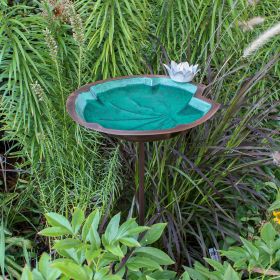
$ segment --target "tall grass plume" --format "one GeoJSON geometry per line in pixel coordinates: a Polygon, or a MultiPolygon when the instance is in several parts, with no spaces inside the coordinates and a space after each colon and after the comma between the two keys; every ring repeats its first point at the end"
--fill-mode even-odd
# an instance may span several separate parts
{"type": "Polygon", "coordinates": [[[278,23],[263,33],[255,40],[244,50],[243,57],[249,57],[250,55],[258,50],[264,45],[271,39],[275,36],[280,34],[280,22],[278,23]]]}
{"type": "Polygon", "coordinates": [[[239,26],[241,27],[243,31],[249,31],[254,29],[254,27],[263,23],[264,23],[265,19],[266,18],[261,17],[257,16],[259,17],[254,17],[247,21],[243,21],[239,22],[239,26]]]}

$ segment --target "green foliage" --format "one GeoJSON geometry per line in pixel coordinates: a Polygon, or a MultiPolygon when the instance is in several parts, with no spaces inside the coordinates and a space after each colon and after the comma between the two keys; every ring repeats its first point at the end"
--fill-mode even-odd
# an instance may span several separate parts
{"type": "MultiPolygon", "coordinates": [[[[208,255],[207,249],[214,246],[219,250],[225,239],[237,240],[240,231],[244,236],[255,234],[255,227],[262,219],[266,208],[275,195],[280,173],[272,167],[272,152],[279,150],[279,125],[277,113],[279,105],[279,36],[248,60],[242,58],[242,52],[249,42],[274,22],[280,20],[276,1],[261,1],[256,5],[249,5],[247,0],[238,1],[186,0],[121,1],[105,0],[77,0],[73,2],[62,1],[0,1],[0,79],[2,140],[10,142],[9,155],[20,159],[16,168],[25,172],[20,175],[17,186],[0,194],[0,204],[10,229],[17,228],[23,220],[33,227],[41,228],[39,217],[43,211],[59,211],[67,216],[74,205],[89,209],[99,206],[110,209],[116,202],[124,183],[126,191],[117,207],[128,210],[134,184],[131,182],[134,148],[131,144],[118,142],[76,126],[66,113],[65,102],[68,95],[81,85],[98,79],[122,75],[152,72],[156,74],[163,73],[161,64],[170,58],[200,64],[201,70],[196,80],[207,84],[205,95],[219,102],[223,105],[213,120],[191,131],[186,135],[169,141],[147,144],[146,191],[147,216],[163,223],[168,223],[168,231],[163,233],[165,248],[173,258],[191,263],[208,255]],[[239,23],[256,16],[266,16],[265,23],[246,33],[241,30],[239,23]]],[[[70,229],[59,225],[59,229],[49,229],[49,233],[66,234],[70,229]]],[[[128,244],[134,241],[124,240],[128,244]]]]}
{"type": "Polygon", "coordinates": [[[148,43],[147,39],[149,28],[150,11],[151,7],[147,0],[142,1],[132,0],[116,1],[112,0],[100,1],[96,1],[95,6],[89,1],[76,1],[82,16],[86,19],[85,24],[86,31],[85,35],[88,43],[87,48],[89,52],[95,52],[93,59],[94,63],[92,66],[93,78],[105,78],[123,75],[135,75],[143,72],[143,60],[142,56],[145,48],[148,43]]]}
{"type": "MultiPolygon", "coordinates": [[[[22,271],[21,263],[29,263],[30,255],[29,257],[29,252],[32,247],[32,245],[30,241],[24,238],[12,236],[10,232],[6,229],[2,223],[0,227],[0,270],[2,276],[7,275],[12,279],[14,278],[19,279],[22,271]]],[[[2,280],[1,276],[0,277],[2,280]]]]}
{"type": "MultiPolygon", "coordinates": [[[[1,112],[2,129],[5,133],[4,140],[15,142],[13,155],[24,159],[20,168],[30,168],[31,176],[30,180],[31,188],[37,190],[34,199],[39,196],[41,209],[68,211],[72,204],[90,207],[97,204],[101,206],[114,197],[117,191],[121,186],[121,180],[117,175],[119,167],[118,150],[117,145],[113,145],[111,149],[104,150],[99,135],[93,134],[75,125],[66,113],[65,103],[68,95],[83,82],[91,81],[91,73],[85,70],[86,52],[82,41],[77,43],[77,32],[82,36],[82,31],[76,20],[65,23],[62,19],[53,17],[52,4],[42,3],[42,5],[27,6],[23,4],[1,7],[1,23],[0,36],[1,54],[0,73],[2,101],[1,112]]],[[[67,12],[67,16],[76,19],[80,17],[70,5],[71,12],[67,12]]]]}
{"type": "Polygon", "coordinates": [[[185,275],[187,275],[194,280],[205,280],[209,279],[213,280],[234,279],[278,279],[280,276],[280,269],[279,265],[280,255],[280,238],[279,229],[269,222],[266,222],[260,230],[260,235],[253,238],[253,240],[247,240],[241,237],[242,246],[237,247],[232,247],[225,251],[221,251],[221,255],[225,257],[234,264],[231,266],[226,260],[222,265],[220,262],[210,259],[205,259],[207,263],[211,266],[211,270],[197,262],[193,268],[185,268],[186,270],[185,275]]]}
{"type": "Polygon", "coordinates": [[[156,224],[151,227],[142,226],[138,226],[134,219],[129,219],[120,225],[120,214],[115,215],[108,224],[104,233],[100,234],[98,230],[100,221],[100,213],[98,209],[94,211],[85,218],[85,213],[81,209],[77,208],[73,211],[71,222],[65,217],[59,214],[51,212],[45,215],[47,221],[50,227],[43,229],[39,234],[49,237],[60,238],[54,240],[53,248],[59,256],[56,260],[51,260],[50,256],[45,253],[41,256],[36,268],[31,271],[27,265],[22,274],[21,280],[44,279],[48,280],[57,279],[100,279],[104,280],[131,279],[174,279],[177,273],[167,270],[162,267],[174,264],[174,261],[165,253],[159,249],[145,245],[153,243],[159,239],[165,226],[164,224],[156,224]]]}

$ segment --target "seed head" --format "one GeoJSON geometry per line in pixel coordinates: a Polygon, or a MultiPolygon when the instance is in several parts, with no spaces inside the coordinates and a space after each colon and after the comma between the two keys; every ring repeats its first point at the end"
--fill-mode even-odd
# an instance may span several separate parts
{"type": "Polygon", "coordinates": [[[83,44],[84,40],[84,29],[82,20],[80,14],[79,14],[76,12],[74,7],[73,4],[71,4],[66,6],[66,10],[73,32],[73,37],[75,41],[79,44],[83,44]]]}
{"type": "Polygon", "coordinates": [[[53,61],[56,61],[57,59],[58,51],[58,47],[56,42],[49,29],[47,27],[43,32],[45,36],[45,40],[50,52],[51,57],[53,61]]]}
{"type": "Polygon", "coordinates": [[[255,26],[262,24],[265,20],[265,18],[261,17],[255,17],[253,18],[249,19],[251,20],[239,22],[239,26],[241,27],[243,31],[248,31],[253,30],[255,26]]]}
{"type": "Polygon", "coordinates": [[[34,93],[38,96],[38,100],[41,101],[45,100],[44,99],[44,91],[40,84],[39,85],[38,81],[35,81],[35,83],[31,84],[31,88],[34,93]]]}
{"type": "Polygon", "coordinates": [[[258,0],[248,0],[248,4],[251,5],[255,5],[260,1],[258,0]]]}
{"type": "Polygon", "coordinates": [[[273,163],[278,166],[280,167],[280,151],[277,151],[273,153],[272,152],[271,156],[273,160],[273,163]]]}
{"type": "Polygon", "coordinates": [[[243,57],[247,57],[251,55],[251,54],[259,49],[265,44],[272,38],[275,36],[280,34],[280,22],[278,23],[263,33],[255,40],[244,50],[243,57]]]}

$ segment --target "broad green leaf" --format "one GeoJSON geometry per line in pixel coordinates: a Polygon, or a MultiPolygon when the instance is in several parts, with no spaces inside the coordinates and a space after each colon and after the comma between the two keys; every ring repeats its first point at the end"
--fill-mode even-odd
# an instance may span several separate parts
{"type": "Polygon", "coordinates": [[[188,267],[184,268],[186,269],[186,271],[191,279],[200,280],[209,280],[209,278],[204,276],[204,275],[199,272],[196,270],[192,268],[188,267]]]}
{"type": "Polygon", "coordinates": [[[48,254],[47,253],[43,253],[40,258],[38,265],[38,268],[41,273],[42,273],[44,277],[47,277],[49,269],[49,260],[50,258],[48,254]]]}
{"type": "Polygon", "coordinates": [[[82,246],[82,242],[79,240],[70,238],[66,238],[66,239],[56,241],[54,246],[53,247],[54,249],[65,250],[73,248],[77,248],[81,246],[82,246]]]}
{"type": "Polygon", "coordinates": [[[128,237],[124,237],[118,240],[120,241],[120,242],[125,245],[129,247],[139,247],[141,246],[138,241],[133,238],[128,237]]]}
{"type": "Polygon", "coordinates": [[[275,261],[279,261],[280,259],[280,250],[278,250],[277,252],[276,250],[275,257],[275,261]]]}
{"type": "Polygon", "coordinates": [[[227,268],[223,279],[226,280],[239,280],[241,279],[236,271],[234,271],[232,267],[229,264],[227,268]]]}
{"type": "Polygon", "coordinates": [[[112,254],[121,258],[125,257],[124,256],[123,252],[120,247],[119,245],[109,245],[109,244],[105,246],[105,249],[112,253],[112,254]]]}
{"type": "Polygon", "coordinates": [[[187,271],[183,273],[180,279],[183,280],[191,280],[191,279],[187,271]]]}
{"type": "Polygon", "coordinates": [[[53,267],[61,271],[63,274],[72,279],[86,280],[90,280],[89,279],[88,275],[85,269],[81,266],[71,261],[65,260],[61,260],[63,261],[53,263],[52,266],[53,267]]]}
{"type": "Polygon", "coordinates": [[[109,271],[109,267],[105,267],[103,268],[102,268],[97,271],[96,272],[94,276],[94,280],[103,280],[106,275],[110,273],[109,271]]]}
{"type": "Polygon", "coordinates": [[[272,224],[271,223],[267,223],[262,227],[261,232],[261,237],[266,243],[270,243],[273,242],[277,233],[272,224]]]}
{"type": "Polygon", "coordinates": [[[135,219],[129,219],[121,225],[120,226],[118,232],[117,239],[119,239],[129,235],[132,235],[128,231],[134,229],[138,227],[137,222],[136,224],[135,219]]]}
{"type": "Polygon", "coordinates": [[[107,243],[110,244],[114,242],[116,237],[117,237],[119,227],[120,217],[120,213],[118,213],[112,218],[107,226],[107,227],[104,234],[104,238],[107,243]]]}
{"type": "Polygon", "coordinates": [[[271,205],[268,209],[269,212],[273,212],[272,211],[280,209],[280,200],[276,200],[276,201],[271,204],[271,205]]]}
{"type": "Polygon", "coordinates": [[[162,269],[159,264],[155,261],[149,258],[145,257],[136,256],[131,258],[127,261],[126,265],[130,270],[137,271],[142,268],[151,269],[155,270],[155,269],[159,270],[163,270],[162,269]]]}
{"type": "Polygon", "coordinates": [[[23,272],[21,276],[21,280],[33,280],[32,272],[30,270],[28,266],[25,266],[23,270],[23,272]]]}
{"type": "Polygon", "coordinates": [[[248,252],[243,248],[239,247],[232,247],[227,251],[220,251],[222,256],[225,256],[234,262],[239,260],[242,259],[246,258],[250,256],[248,252]]]}
{"type": "Polygon", "coordinates": [[[44,253],[43,253],[40,258],[38,265],[39,270],[45,278],[46,279],[51,280],[55,280],[60,276],[61,272],[58,270],[52,267],[51,266],[50,257],[48,254],[44,253]]]}
{"type": "Polygon", "coordinates": [[[84,241],[88,241],[88,236],[90,229],[91,228],[95,229],[97,232],[100,219],[100,216],[99,209],[96,209],[88,216],[84,224],[82,231],[82,238],[84,241]]]}
{"type": "Polygon", "coordinates": [[[71,233],[73,233],[73,230],[70,223],[69,222],[65,217],[59,214],[52,212],[45,214],[45,216],[49,224],[54,227],[61,227],[67,230],[71,233]]]}
{"type": "Polygon", "coordinates": [[[167,270],[163,270],[165,271],[157,271],[150,274],[148,275],[151,277],[158,280],[170,280],[175,278],[176,274],[176,272],[167,270]]]}
{"type": "Polygon", "coordinates": [[[89,240],[92,248],[94,248],[96,250],[100,248],[101,242],[99,235],[97,231],[94,227],[91,227],[89,233],[89,240]]]}
{"type": "Polygon", "coordinates": [[[280,249],[280,237],[279,237],[273,242],[272,243],[272,247],[275,252],[277,250],[280,249]]]}
{"type": "Polygon", "coordinates": [[[139,226],[135,227],[131,229],[130,228],[127,232],[127,235],[132,236],[134,236],[145,231],[150,229],[150,227],[144,226],[139,226]]]}
{"type": "Polygon", "coordinates": [[[74,233],[75,234],[77,234],[81,226],[84,221],[85,218],[84,211],[80,210],[82,209],[76,208],[72,216],[72,220],[71,222],[74,233]]]}
{"type": "Polygon", "coordinates": [[[257,240],[260,242],[254,244],[258,247],[256,248],[260,248],[262,249],[267,253],[270,255],[273,255],[274,251],[272,245],[272,241],[271,241],[267,243],[263,242],[265,241],[257,240]]]}
{"type": "Polygon", "coordinates": [[[131,237],[136,235],[144,231],[149,229],[149,227],[143,226],[138,226],[138,225],[135,221],[135,219],[129,219],[120,226],[117,237],[116,238],[117,240],[124,237],[131,237]]]}
{"type": "Polygon", "coordinates": [[[244,246],[246,249],[250,254],[252,256],[257,260],[258,260],[259,256],[259,250],[252,244],[253,243],[241,237],[240,238],[241,240],[244,245],[244,246]]]}
{"type": "Polygon", "coordinates": [[[223,265],[218,261],[212,259],[206,258],[204,258],[206,262],[210,264],[215,270],[220,271],[224,269],[223,265]]]}
{"type": "Polygon", "coordinates": [[[237,269],[247,269],[248,267],[247,262],[248,260],[241,259],[239,260],[234,263],[234,267],[237,269]]]}
{"type": "MultiPolygon", "coordinates": [[[[43,280],[47,279],[49,280],[49,278],[43,276],[43,275],[39,270],[35,268],[35,269],[32,270],[32,276],[34,280],[43,280]]],[[[2,280],[1,277],[0,279],[2,280]]],[[[56,280],[55,278],[54,280],[56,280]]]]}
{"type": "Polygon", "coordinates": [[[87,262],[91,262],[94,259],[98,257],[102,254],[102,250],[101,249],[95,250],[91,248],[88,248],[86,251],[85,255],[86,257],[87,262]]]}
{"type": "MultiPolygon", "coordinates": [[[[195,271],[196,271],[202,276],[207,278],[208,280],[209,274],[209,269],[205,266],[198,262],[195,262],[194,267],[195,271]]],[[[216,270],[215,274],[219,274],[221,275],[223,271],[224,273],[224,268],[222,272],[217,272],[216,270]]],[[[188,272],[188,269],[187,270],[188,272]]]]}
{"type": "Polygon", "coordinates": [[[247,270],[250,271],[255,267],[258,263],[255,258],[251,258],[249,261],[247,270]]]}
{"type": "Polygon", "coordinates": [[[146,233],[143,238],[140,242],[142,246],[148,245],[153,243],[158,240],[161,236],[165,227],[166,227],[166,223],[157,223],[159,224],[152,225],[148,231],[146,233]]]}
{"type": "Polygon", "coordinates": [[[60,227],[50,227],[46,228],[39,232],[40,235],[51,237],[55,237],[71,234],[71,232],[67,229],[60,227]]]}
{"type": "Polygon", "coordinates": [[[174,264],[174,261],[165,253],[159,249],[151,247],[143,247],[135,249],[135,253],[137,253],[137,255],[148,257],[155,261],[160,265],[169,265],[174,264]]]}
{"type": "MultiPolygon", "coordinates": [[[[83,264],[83,263],[85,260],[85,255],[84,250],[77,249],[71,248],[72,249],[67,249],[65,250],[61,249],[57,249],[58,254],[61,256],[71,260],[78,264],[83,264]]],[[[56,262],[56,260],[52,261],[55,262],[56,262]]]]}

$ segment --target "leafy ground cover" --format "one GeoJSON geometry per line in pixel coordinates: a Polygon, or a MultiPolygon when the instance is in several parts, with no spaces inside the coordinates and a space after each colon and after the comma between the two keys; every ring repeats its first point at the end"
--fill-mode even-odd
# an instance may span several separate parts
{"type": "Polygon", "coordinates": [[[147,220],[151,223],[168,223],[159,244],[175,262],[174,270],[181,271],[181,264],[190,266],[196,261],[209,256],[209,248],[223,249],[239,241],[240,234],[245,238],[256,236],[266,216],[266,210],[276,197],[279,184],[279,111],[279,37],[275,36],[271,41],[248,58],[243,57],[243,51],[254,38],[280,20],[277,1],[239,1],[185,0],[181,1],[163,0],[143,1],[129,0],[119,1],[52,0],[48,1],[0,2],[0,74],[2,149],[1,168],[3,176],[0,195],[1,215],[1,269],[9,265],[18,277],[25,262],[34,265],[38,256],[49,247],[48,242],[37,234],[46,224],[43,213],[53,211],[69,217],[74,206],[83,209],[88,212],[98,207],[108,219],[120,210],[129,218],[136,216],[137,203],[133,197],[137,174],[134,178],[135,162],[135,147],[131,144],[102,136],[77,126],[67,115],[65,105],[66,97],[80,85],[100,79],[123,75],[150,73],[164,74],[162,63],[168,63],[170,58],[177,61],[187,60],[200,65],[201,70],[195,81],[207,84],[206,95],[224,105],[213,120],[173,140],[147,144],[146,188],[147,210],[147,220]],[[248,22],[255,17],[263,17],[264,23],[252,27],[248,22]]]}

